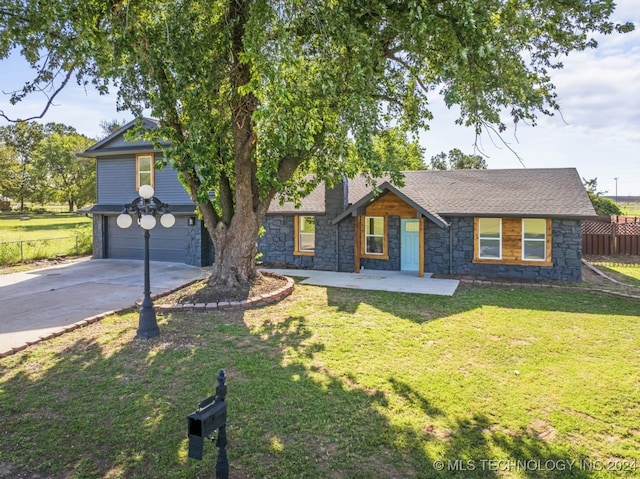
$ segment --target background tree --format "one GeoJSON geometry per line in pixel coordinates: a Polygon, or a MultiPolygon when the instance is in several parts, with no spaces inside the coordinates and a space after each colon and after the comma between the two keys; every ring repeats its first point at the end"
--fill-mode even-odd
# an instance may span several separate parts
{"type": "Polygon", "coordinates": [[[603,196],[607,191],[603,191],[599,192],[597,186],[597,178],[587,180],[583,177],[583,183],[587,191],[588,195],[597,214],[602,215],[621,215],[622,212],[618,205],[612,200],[603,196]]]}
{"type": "Polygon", "coordinates": [[[95,169],[95,159],[77,158],[76,153],[86,150],[95,141],[77,133],[64,134],[54,133],[46,136],[39,145],[34,155],[34,178],[38,193],[48,200],[67,203],[69,212],[74,211],[75,206],[81,206],[94,200],[96,192],[95,169]]]}
{"type": "Polygon", "coordinates": [[[178,170],[185,187],[197,205],[213,241],[216,258],[212,280],[232,284],[254,277],[257,234],[275,193],[292,199],[311,190],[320,180],[330,183],[359,171],[375,177],[384,173],[384,166],[376,162],[373,139],[391,126],[414,132],[426,126],[430,117],[428,94],[437,87],[448,106],[459,104],[461,115],[458,122],[475,127],[478,133],[487,126],[502,131],[506,111],[514,122],[526,120],[534,124],[538,113],[550,113],[558,107],[548,71],[561,66],[561,55],[597,45],[589,36],[590,32],[630,31],[632,24],[614,26],[608,19],[614,9],[613,1],[589,2],[466,0],[455,2],[399,2],[386,0],[315,2],[264,0],[149,0],[142,2],[83,0],[50,0],[46,2],[4,1],[0,13],[0,58],[18,46],[34,69],[34,79],[12,95],[12,103],[57,81],[46,107],[68,81],[92,82],[103,92],[110,83],[118,85],[119,107],[138,115],[147,107],[162,125],[147,137],[171,141],[164,158],[178,170]],[[345,163],[351,141],[356,144],[358,161],[345,163]]]}
{"type": "Polygon", "coordinates": [[[15,152],[9,147],[1,143],[0,144],[0,197],[12,199],[17,197],[19,190],[20,180],[19,182],[21,168],[15,152]]]}
{"type": "Polygon", "coordinates": [[[10,152],[14,154],[13,159],[19,164],[18,174],[13,183],[15,187],[14,194],[14,199],[18,201],[20,205],[20,211],[24,211],[24,203],[32,196],[34,186],[31,173],[31,164],[35,150],[40,142],[44,137],[44,130],[43,126],[37,123],[33,122],[20,121],[6,126],[0,127],[0,143],[10,152]]]}
{"type": "Polygon", "coordinates": [[[104,120],[104,119],[99,122],[99,125],[102,130],[101,139],[103,139],[107,137],[118,130],[128,122],[124,120],[113,119],[109,120],[104,120]]]}
{"type": "MultiPolygon", "coordinates": [[[[426,169],[426,165],[424,161],[424,151],[420,146],[417,139],[410,140],[399,128],[391,128],[373,137],[373,152],[375,160],[380,163],[385,171],[397,170],[401,171],[418,170],[426,169]]],[[[354,144],[354,154],[357,154],[357,148],[354,144]]]]}
{"type": "Polygon", "coordinates": [[[442,152],[437,155],[434,155],[430,160],[430,168],[436,170],[440,170],[477,169],[487,169],[487,164],[485,160],[482,156],[474,154],[469,155],[456,148],[455,148],[446,153],[442,152]]]}

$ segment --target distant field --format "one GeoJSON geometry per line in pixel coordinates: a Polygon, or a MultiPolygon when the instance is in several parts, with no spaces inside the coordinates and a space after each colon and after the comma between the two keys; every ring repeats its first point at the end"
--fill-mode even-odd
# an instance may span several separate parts
{"type": "Polygon", "coordinates": [[[636,202],[617,202],[622,211],[625,216],[640,216],[640,201],[636,202]]]}
{"type": "Polygon", "coordinates": [[[623,197],[618,197],[617,202],[615,197],[611,196],[606,197],[615,201],[622,211],[623,215],[628,216],[640,216],[640,197],[635,196],[623,197]]]}
{"type": "Polygon", "coordinates": [[[29,260],[46,258],[65,255],[87,254],[91,248],[91,218],[73,213],[32,213],[28,214],[10,213],[2,213],[0,217],[0,264],[9,264],[29,260]]]}

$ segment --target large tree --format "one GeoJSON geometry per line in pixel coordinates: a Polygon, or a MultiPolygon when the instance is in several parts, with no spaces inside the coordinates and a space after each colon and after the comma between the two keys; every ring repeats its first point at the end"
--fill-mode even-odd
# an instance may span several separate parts
{"type": "Polygon", "coordinates": [[[18,47],[34,68],[34,79],[13,95],[12,102],[58,81],[49,99],[70,80],[93,84],[103,91],[111,84],[117,85],[120,107],[138,115],[146,108],[163,122],[153,137],[171,140],[164,158],[174,166],[196,204],[213,239],[216,255],[213,280],[230,284],[249,280],[255,273],[256,238],[269,204],[277,193],[290,197],[308,192],[320,179],[331,183],[343,174],[354,175],[358,170],[371,175],[384,174],[383,166],[376,162],[372,139],[393,124],[405,132],[425,128],[430,118],[428,95],[434,88],[441,92],[447,105],[460,105],[461,123],[474,126],[479,133],[485,127],[504,129],[503,113],[516,122],[524,120],[535,123],[536,114],[557,110],[556,96],[548,72],[561,66],[560,58],[568,52],[595,46],[591,33],[631,30],[631,24],[615,25],[608,20],[614,8],[613,1],[553,0],[461,0],[457,2],[377,0],[290,1],[256,0],[51,0],[44,2],[5,0],[0,5],[0,58],[18,47]],[[352,140],[358,146],[358,161],[344,161],[352,140]]]}

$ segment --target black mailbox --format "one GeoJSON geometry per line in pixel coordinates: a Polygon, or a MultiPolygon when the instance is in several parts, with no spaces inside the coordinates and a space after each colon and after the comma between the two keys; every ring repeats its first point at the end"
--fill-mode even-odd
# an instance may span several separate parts
{"type": "Polygon", "coordinates": [[[218,371],[217,380],[216,395],[207,398],[200,403],[197,410],[187,416],[188,436],[189,440],[188,457],[197,460],[202,460],[204,440],[218,430],[218,436],[216,442],[218,449],[218,459],[216,463],[216,478],[221,479],[227,479],[229,467],[226,452],[227,441],[226,434],[227,407],[225,402],[227,387],[225,383],[226,377],[223,369],[218,371]]]}
{"type": "Polygon", "coordinates": [[[194,459],[201,460],[202,458],[204,440],[222,426],[226,424],[227,408],[225,402],[211,402],[209,405],[195,411],[187,416],[188,424],[189,448],[189,457],[194,459]]]}

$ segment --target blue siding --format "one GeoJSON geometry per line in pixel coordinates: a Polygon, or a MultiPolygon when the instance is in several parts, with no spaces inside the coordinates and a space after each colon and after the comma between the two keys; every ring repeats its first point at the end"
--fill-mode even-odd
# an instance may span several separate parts
{"type": "MultiPolygon", "coordinates": [[[[137,196],[136,179],[135,156],[119,158],[98,158],[97,163],[97,204],[122,204],[127,203],[137,196]]],[[[176,170],[168,166],[160,170],[155,170],[155,187],[156,195],[163,201],[169,204],[192,204],[189,196],[183,186],[178,179],[176,170]]]]}
{"type": "Polygon", "coordinates": [[[169,204],[191,204],[192,202],[186,190],[178,178],[178,172],[172,167],[168,165],[161,170],[155,169],[155,191],[157,196],[163,201],[169,204]]]}
{"type": "Polygon", "coordinates": [[[122,204],[130,202],[136,195],[135,162],[135,158],[101,158],[97,160],[97,204],[122,204]]]}

